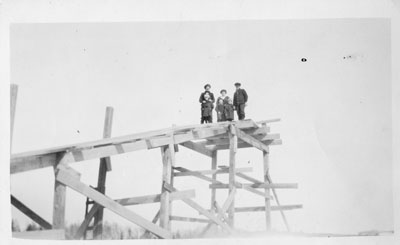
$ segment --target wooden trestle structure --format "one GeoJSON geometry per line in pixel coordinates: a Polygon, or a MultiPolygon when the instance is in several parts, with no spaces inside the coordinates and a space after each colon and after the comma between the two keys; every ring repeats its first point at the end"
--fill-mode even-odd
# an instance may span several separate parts
{"type": "MultiPolygon", "coordinates": [[[[289,231],[289,227],[284,211],[303,207],[300,205],[281,205],[275,189],[284,188],[297,188],[297,184],[285,184],[273,183],[269,173],[269,160],[270,146],[283,144],[279,134],[271,134],[269,124],[280,120],[279,119],[267,120],[259,122],[248,120],[198,125],[180,126],[118,137],[111,137],[111,130],[113,109],[107,106],[103,138],[99,140],[30,152],[11,154],[10,171],[12,175],[32,170],[49,167],[53,167],[55,177],[53,211],[53,218],[52,222],[47,221],[11,194],[11,203],[18,209],[42,227],[43,231],[33,232],[29,236],[29,232],[13,233],[14,237],[36,237],[38,233],[55,238],[62,238],[65,222],[66,188],[70,188],[92,200],[93,204],[75,235],[75,239],[82,239],[93,220],[93,237],[97,239],[101,238],[102,230],[103,209],[106,208],[146,230],[144,237],[148,237],[151,233],[160,238],[173,238],[171,231],[171,221],[181,221],[206,223],[203,235],[214,225],[229,233],[234,233],[235,212],[242,212],[261,211],[265,213],[266,229],[271,231],[271,211],[279,211],[289,231]],[[115,200],[105,194],[106,173],[111,170],[111,156],[160,147],[163,168],[161,193],[157,194],[115,200]],[[188,176],[199,178],[210,183],[211,195],[211,207],[204,208],[194,201],[195,190],[182,190],[174,185],[174,178],[188,176]],[[260,150],[264,170],[262,179],[256,179],[247,174],[252,168],[236,168],[236,154],[238,149],[252,147],[260,150]],[[180,145],[210,158],[211,169],[200,171],[192,171],[176,164],[175,158],[180,145]],[[68,165],[71,163],[85,161],[95,159],[100,159],[98,185],[95,189],[80,180],[80,174],[68,165]],[[235,194],[239,188],[259,196],[265,200],[265,205],[256,207],[235,207],[235,194]],[[150,203],[160,202],[160,209],[151,221],[130,210],[125,206],[150,203]],[[204,217],[181,217],[171,213],[172,202],[178,200],[182,201],[197,211],[204,217]],[[229,166],[217,167],[219,150],[229,150],[229,166]],[[224,203],[220,204],[216,201],[216,189],[227,189],[229,194],[224,203]],[[219,174],[229,174],[229,180],[227,184],[217,180],[219,174]],[[276,206],[271,206],[271,200],[275,200],[276,206]],[[242,183],[239,179],[243,179],[251,183],[242,183]]],[[[16,100],[11,102],[12,124],[16,100]]],[[[11,100],[16,99],[16,95],[11,96],[11,100]]]]}

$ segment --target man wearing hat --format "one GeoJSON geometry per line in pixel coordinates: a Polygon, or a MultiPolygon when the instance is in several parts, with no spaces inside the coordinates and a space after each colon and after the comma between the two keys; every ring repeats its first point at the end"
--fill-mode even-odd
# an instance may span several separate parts
{"type": "MultiPolygon", "coordinates": [[[[215,98],[213,93],[211,93],[210,88],[211,90],[211,86],[210,84],[206,84],[204,87],[205,91],[200,95],[199,102],[200,102],[202,106],[201,108],[203,109],[203,104],[211,102],[212,105],[211,112],[214,107],[213,103],[215,102],[215,98]],[[206,100],[204,95],[206,94],[207,93],[209,94],[209,98],[210,99],[206,100]]],[[[212,123],[212,112],[210,116],[209,122],[212,123]]],[[[201,123],[204,123],[203,119],[202,118],[201,123]]]]}
{"type": "Polygon", "coordinates": [[[240,120],[246,119],[245,118],[245,107],[247,104],[248,96],[245,90],[241,88],[241,84],[237,82],[237,83],[234,84],[236,88],[236,90],[234,94],[233,104],[237,112],[238,118],[240,120]]]}

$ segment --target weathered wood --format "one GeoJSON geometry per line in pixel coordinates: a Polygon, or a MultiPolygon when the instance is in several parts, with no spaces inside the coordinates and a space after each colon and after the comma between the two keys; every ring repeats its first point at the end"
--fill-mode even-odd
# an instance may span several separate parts
{"type": "Polygon", "coordinates": [[[236,129],[236,131],[237,137],[238,137],[243,141],[251,145],[260,150],[268,152],[269,151],[268,146],[263,143],[262,141],[258,140],[255,138],[249,135],[248,135],[241,130],[240,129],[236,129]]]}
{"type": "Polygon", "coordinates": [[[212,157],[213,151],[209,150],[210,149],[205,148],[205,146],[199,143],[196,143],[192,141],[189,141],[181,143],[181,145],[187,148],[209,157],[212,157]]]}
{"type": "MultiPolygon", "coordinates": [[[[263,183],[259,184],[243,184],[239,182],[236,181],[236,188],[242,188],[245,186],[247,186],[253,188],[261,188],[266,189],[264,188],[277,189],[294,189],[298,188],[298,184],[294,183],[277,183],[267,184],[263,183]]],[[[209,186],[210,188],[223,189],[229,189],[229,184],[210,184],[209,186]]]]}
{"type": "MultiPolygon", "coordinates": [[[[228,174],[229,172],[229,168],[219,169],[213,169],[213,168],[210,170],[197,170],[182,172],[174,172],[173,176],[177,177],[192,176],[197,174],[204,175],[209,175],[228,174]]],[[[238,173],[251,172],[253,168],[249,167],[245,167],[247,168],[236,168],[236,172],[238,173]]]]}
{"type": "MultiPolygon", "coordinates": [[[[283,205],[279,206],[272,206],[270,207],[271,211],[288,210],[298,209],[304,207],[301,205],[283,205]]],[[[261,211],[265,211],[265,206],[259,206],[255,207],[239,207],[235,208],[235,212],[244,212],[261,211]]]]}
{"type": "MultiPolygon", "coordinates": [[[[231,194],[234,190],[235,192],[235,182],[236,170],[235,172],[236,166],[236,156],[238,140],[238,136],[237,135],[238,129],[232,125],[230,127],[229,136],[230,146],[229,144],[230,149],[229,162],[229,194],[231,194]]],[[[234,209],[235,207],[234,202],[234,197],[228,209],[228,216],[229,220],[228,222],[231,227],[234,227],[234,209]]]]}
{"type": "MultiPolygon", "coordinates": [[[[211,165],[212,180],[213,182],[211,183],[215,183],[217,180],[217,174],[218,170],[217,169],[218,155],[218,151],[213,151],[211,165]]],[[[211,203],[210,207],[213,213],[213,207],[216,200],[216,189],[211,189],[211,203]]],[[[203,172],[202,174],[207,174],[203,172]]],[[[227,170],[226,172],[228,172],[227,170]]]]}
{"type": "Polygon", "coordinates": [[[177,168],[173,168],[181,172],[187,173],[191,173],[191,175],[200,179],[213,183],[218,184],[222,184],[221,182],[217,181],[217,180],[204,175],[199,173],[194,172],[182,167],[175,167],[177,168]]]}
{"type": "Polygon", "coordinates": [[[11,197],[11,204],[39,225],[45,229],[52,229],[52,225],[40,216],[39,215],[24,204],[15,197],[12,194],[11,197]]]}
{"type": "MultiPolygon", "coordinates": [[[[278,210],[280,211],[281,215],[286,227],[288,232],[291,232],[290,227],[286,218],[286,216],[282,209],[278,210]]],[[[281,205],[280,202],[278,198],[278,196],[275,189],[272,189],[272,192],[275,199],[275,201],[278,207],[282,206],[281,205]]],[[[273,183],[273,182],[269,174],[268,173],[268,177],[269,183],[273,183]]]]}
{"type": "Polygon", "coordinates": [[[271,119],[267,120],[257,121],[256,124],[265,124],[274,122],[278,122],[282,120],[278,118],[275,119],[271,119]]]}
{"type": "Polygon", "coordinates": [[[204,219],[188,217],[174,216],[170,216],[170,220],[178,221],[191,222],[207,223],[211,223],[213,222],[207,219],[204,219]]]}
{"type": "MultiPolygon", "coordinates": [[[[268,140],[276,140],[280,139],[280,134],[269,134],[265,135],[262,135],[250,136],[257,140],[261,142],[268,140]]],[[[213,145],[229,145],[229,139],[223,138],[221,139],[212,139],[214,140],[209,139],[205,142],[206,146],[213,145]]],[[[247,143],[248,142],[244,141],[239,137],[238,141],[238,145],[239,144],[247,143]]],[[[246,135],[248,135],[247,133],[246,135]]]]}
{"type": "Polygon", "coordinates": [[[10,152],[11,152],[13,136],[14,123],[16,108],[17,99],[18,91],[18,85],[14,84],[11,84],[10,87],[10,152]]]}
{"type": "MultiPolygon", "coordinates": [[[[267,183],[269,182],[268,178],[269,170],[269,149],[268,149],[264,151],[263,152],[263,170],[264,170],[263,174],[264,182],[267,183]]],[[[265,212],[266,226],[266,230],[269,231],[271,230],[271,205],[270,200],[269,198],[265,198],[265,212]]],[[[269,196],[270,194],[270,189],[267,185],[267,187],[265,187],[265,194],[269,196]]]]}
{"type": "MultiPolygon", "coordinates": [[[[261,128],[246,128],[242,129],[245,133],[254,136],[259,136],[266,135],[270,132],[270,128],[269,127],[265,128],[263,127],[259,127],[261,128]]],[[[206,139],[209,140],[217,140],[224,139],[229,140],[229,136],[226,134],[222,134],[224,135],[213,136],[206,139]]]]}
{"type": "MultiPolygon", "coordinates": [[[[156,214],[152,220],[152,223],[155,224],[156,224],[159,219],[160,214],[160,210],[158,210],[156,214]]],[[[147,229],[142,236],[142,238],[146,238],[145,239],[150,237],[151,234],[147,229]]]]}
{"type": "Polygon", "coordinates": [[[100,208],[101,206],[96,203],[95,203],[87,214],[83,222],[82,222],[74,236],[74,240],[75,238],[77,240],[82,238],[90,223],[93,218],[100,208]]]}
{"type": "MultiPolygon", "coordinates": [[[[160,202],[161,198],[161,194],[158,194],[154,195],[150,195],[135,197],[119,199],[114,200],[124,206],[153,203],[160,202]]],[[[184,190],[186,191],[174,192],[170,193],[169,196],[171,201],[175,200],[179,200],[183,198],[194,198],[195,196],[195,191],[193,190],[184,190]]]]}
{"type": "Polygon", "coordinates": [[[59,170],[56,176],[57,180],[65,185],[82,194],[88,197],[104,207],[126,219],[150,231],[160,238],[172,238],[172,234],[168,231],[155,225],[154,224],[121,205],[110,198],[77,180],[77,179],[71,176],[67,171],[63,170],[59,170]]]}
{"type": "MultiPolygon", "coordinates": [[[[174,148],[173,144],[169,144],[171,145],[161,147],[162,161],[163,165],[162,186],[166,184],[171,184],[172,172],[173,163],[174,159],[174,148]]],[[[170,206],[171,204],[169,191],[162,187],[162,191],[160,199],[160,226],[166,230],[170,230],[170,220],[169,218],[171,214],[171,210],[170,206]]]]}
{"type": "Polygon", "coordinates": [[[40,240],[64,240],[65,238],[65,231],[62,229],[53,229],[51,230],[39,230],[33,231],[17,232],[13,232],[12,234],[13,238],[25,239],[40,240]]]}
{"type": "MultiPolygon", "coordinates": [[[[104,194],[105,192],[106,179],[107,171],[111,171],[112,167],[111,166],[111,161],[110,157],[100,158],[97,188],[99,192],[104,194]]],[[[101,239],[103,230],[103,218],[104,212],[103,207],[100,207],[96,214],[94,215],[93,236],[96,239],[101,239]]],[[[107,107],[106,110],[105,117],[103,134],[103,138],[110,138],[112,131],[113,111],[113,107],[107,107]]]]}
{"type": "MultiPolygon", "coordinates": [[[[191,199],[187,198],[185,198],[181,200],[191,207],[196,210],[201,214],[205,216],[218,225],[219,225],[224,229],[231,233],[233,232],[232,228],[228,226],[228,225],[224,223],[213,214],[208,211],[195,202],[191,199]]],[[[166,185],[167,189],[171,192],[178,191],[176,188],[166,185]]]]}
{"type": "MultiPolygon", "coordinates": [[[[66,152],[62,159],[64,163],[71,163],[106,157],[114,155],[122,154],[138,150],[155,148],[171,144],[171,136],[159,136],[161,137],[156,137],[134,141],[121,142],[114,138],[104,139],[105,144],[99,141],[91,145],[87,143],[87,146],[83,147],[86,143],[79,144],[72,147],[63,149],[62,153],[66,152]],[[112,140],[116,140],[113,144],[112,140]]],[[[29,170],[55,165],[56,163],[53,158],[46,157],[46,158],[39,157],[38,152],[24,152],[26,153],[13,154],[11,157],[11,172],[12,174],[29,170]],[[44,162],[42,161],[50,161],[51,162],[44,162]]],[[[210,128],[208,129],[204,129],[198,134],[191,131],[181,135],[174,135],[172,144],[179,144],[190,140],[201,139],[200,137],[208,137],[220,134],[223,131],[227,130],[223,128],[214,129],[210,128]]],[[[45,153],[44,155],[48,156],[56,153],[45,153]]]]}
{"type": "Polygon", "coordinates": [[[243,185],[242,184],[242,189],[246,190],[252,193],[256,194],[265,198],[266,199],[271,199],[272,197],[267,193],[262,192],[249,186],[243,185]]]}
{"type": "MultiPolygon", "coordinates": [[[[53,209],[53,218],[52,223],[53,229],[64,229],[65,227],[65,216],[66,194],[66,187],[64,183],[62,183],[55,178],[54,183],[53,209]]],[[[53,169],[55,176],[61,171],[66,171],[67,166],[64,166],[62,160],[58,160],[63,156],[59,155],[56,158],[57,165],[54,166],[53,169]]],[[[70,176],[71,174],[71,178],[77,179],[76,171],[75,173],[71,171],[70,176]]]]}
{"type": "MultiPolygon", "coordinates": [[[[207,145],[206,148],[210,150],[225,150],[229,149],[229,145],[207,145]]],[[[278,139],[274,140],[268,140],[262,141],[263,144],[268,145],[281,145],[282,143],[282,139],[278,139]]],[[[254,147],[253,145],[243,142],[240,143],[239,142],[237,147],[241,149],[243,148],[247,148],[254,147]]]]}

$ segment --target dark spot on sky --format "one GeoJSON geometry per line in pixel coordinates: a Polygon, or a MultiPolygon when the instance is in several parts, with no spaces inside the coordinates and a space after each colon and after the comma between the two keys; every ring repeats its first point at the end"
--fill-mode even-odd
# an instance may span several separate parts
{"type": "Polygon", "coordinates": [[[308,60],[306,58],[302,58],[301,60],[302,62],[306,62],[308,60]]]}

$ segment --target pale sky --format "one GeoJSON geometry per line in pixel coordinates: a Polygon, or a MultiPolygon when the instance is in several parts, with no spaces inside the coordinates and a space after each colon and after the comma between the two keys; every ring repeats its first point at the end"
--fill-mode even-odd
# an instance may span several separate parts
{"type": "MultiPolygon", "coordinates": [[[[286,212],[293,231],[351,233],[372,229],[393,230],[391,139],[390,25],[388,20],[369,19],[333,20],[308,20],[188,22],[161,22],[90,24],[14,24],[11,28],[11,82],[19,85],[13,147],[14,153],[97,139],[101,137],[106,106],[114,107],[113,135],[117,136],[156,129],[199,122],[199,96],[205,83],[211,83],[215,95],[224,87],[231,96],[236,82],[241,82],[249,95],[247,117],[256,120],[280,117],[282,122],[271,124],[272,132],[281,134],[283,145],[271,147],[271,176],[276,183],[299,183],[299,189],[278,191],[282,204],[303,204],[305,208],[286,212]],[[307,58],[307,62],[300,62],[301,58],[307,58]]],[[[107,177],[107,193],[112,199],[159,193],[160,189],[161,157],[159,148],[112,157],[113,170],[107,177]]],[[[11,176],[11,193],[51,222],[54,179],[51,168],[11,176]]],[[[188,178],[176,178],[176,189],[196,189],[196,201],[208,208],[210,201],[208,183],[188,178]]],[[[192,169],[208,169],[212,163],[209,159],[180,147],[176,165],[192,169]]],[[[237,166],[254,168],[253,177],[262,178],[262,154],[254,149],[239,150],[237,166]]],[[[69,188],[67,192],[67,222],[78,222],[83,219],[85,198],[69,188]]],[[[265,230],[264,213],[237,213],[236,225],[239,229],[265,230]]],[[[86,184],[97,185],[98,160],[73,164],[86,184]]],[[[262,198],[239,190],[236,201],[237,206],[258,206],[263,204],[262,198]]],[[[143,216],[151,219],[160,204],[130,207],[143,216]]],[[[197,213],[177,200],[174,204],[173,214],[196,217],[197,213]]],[[[283,225],[278,212],[273,212],[273,229],[282,230],[283,225]]],[[[129,224],[107,210],[104,219],[129,224]]],[[[28,219],[13,208],[13,215],[23,225],[28,219]]],[[[185,223],[173,222],[173,228],[194,227],[185,223]]],[[[219,164],[227,164],[227,152],[222,152],[219,164]]],[[[227,191],[218,191],[219,199],[223,203],[227,191]]]]}

